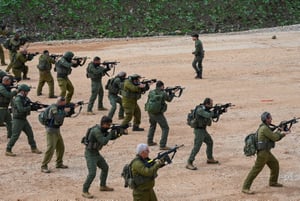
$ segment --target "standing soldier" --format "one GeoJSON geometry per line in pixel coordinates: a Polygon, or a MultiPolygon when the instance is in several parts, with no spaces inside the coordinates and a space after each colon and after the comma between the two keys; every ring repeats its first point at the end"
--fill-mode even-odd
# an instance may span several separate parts
{"type": "Polygon", "coordinates": [[[199,35],[197,34],[193,34],[192,36],[192,40],[195,41],[195,51],[191,53],[194,54],[194,59],[192,63],[192,65],[196,73],[197,74],[195,78],[198,79],[202,79],[202,69],[203,71],[202,61],[204,57],[204,53],[203,46],[201,40],[199,40],[199,35]]]}
{"type": "MultiPolygon", "coordinates": [[[[137,74],[134,74],[130,76],[124,82],[124,86],[121,92],[122,98],[122,103],[125,113],[125,117],[122,123],[120,124],[123,126],[129,125],[129,123],[132,119],[134,116],[133,125],[133,131],[144,131],[144,128],[140,128],[139,126],[141,122],[141,111],[139,106],[137,102],[141,97],[141,94],[146,92],[149,88],[148,84],[146,84],[140,83],[140,80],[141,76],[137,74]]],[[[123,134],[128,134],[126,129],[123,134]]]]}
{"type": "Polygon", "coordinates": [[[261,116],[261,120],[262,122],[259,127],[257,132],[259,137],[257,137],[258,141],[257,145],[258,145],[257,157],[254,165],[248,175],[243,185],[242,192],[246,194],[254,194],[254,191],[251,191],[250,188],[254,180],[264,167],[267,164],[271,171],[269,181],[269,186],[274,187],[282,187],[282,184],[278,183],[279,169],[279,162],[271,152],[271,149],[275,147],[275,142],[280,140],[286,136],[287,132],[282,132],[282,128],[278,128],[278,131],[274,131],[274,133],[270,127],[272,122],[272,115],[268,112],[264,112],[261,116]]]}
{"type": "Polygon", "coordinates": [[[0,85],[0,123],[1,123],[5,122],[7,130],[7,138],[11,138],[12,134],[12,120],[10,112],[8,109],[8,107],[12,99],[17,93],[17,90],[11,91],[11,83],[12,81],[10,77],[9,76],[5,76],[3,77],[2,78],[2,82],[0,85]]]}
{"type": "Polygon", "coordinates": [[[206,147],[207,163],[210,164],[218,164],[219,162],[213,158],[213,141],[210,134],[207,132],[206,128],[207,126],[211,126],[212,122],[212,118],[216,116],[214,112],[209,110],[213,107],[213,100],[210,98],[206,98],[200,106],[196,108],[197,122],[197,126],[194,130],[195,137],[194,138],[194,146],[188,159],[187,163],[186,168],[191,170],[195,170],[198,168],[193,165],[193,161],[194,161],[196,156],[200,149],[203,142],[206,144],[207,148],[206,147]]]}
{"type": "Polygon", "coordinates": [[[126,73],[124,72],[120,72],[115,78],[111,79],[107,87],[109,93],[108,97],[111,105],[111,108],[108,114],[108,118],[109,116],[112,120],[117,107],[117,102],[120,106],[118,116],[119,120],[122,119],[124,119],[124,109],[122,105],[122,99],[119,95],[123,87],[125,79],[126,79],[126,73]]]}
{"type": "Polygon", "coordinates": [[[60,94],[61,97],[66,97],[66,102],[67,104],[70,103],[74,92],[74,88],[72,82],[69,80],[68,75],[70,75],[72,71],[72,67],[78,67],[80,63],[80,61],[72,60],[74,56],[74,53],[69,51],[65,52],[62,58],[56,62],[55,67],[55,69],[57,73],[57,80],[61,91],[60,94]]]}
{"type": "Polygon", "coordinates": [[[100,122],[100,126],[96,125],[88,130],[87,138],[88,142],[85,149],[85,157],[88,170],[88,174],[84,184],[83,185],[83,189],[82,196],[86,198],[93,198],[93,195],[90,194],[89,191],[90,186],[94,179],[96,175],[97,167],[101,169],[100,180],[100,191],[113,191],[114,189],[106,185],[106,182],[108,174],[109,166],[104,158],[99,152],[102,148],[104,146],[111,140],[115,140],[118,136],[115,132],[115,130],[108,131],[113,121],[107,116],[103,116],[100,122]]]}
{"type": "Polygon", "coordinates": [[[98,95],[98,111],[103,111],[107,110],[107,109],[103,107],[103,95],[104,93],[102,83],[102,77],[105,76],[106,72],[110,70],[109,68],[106,68],[102,66],[100,66],[101,62],[101,61],[100,57],[96,56],[95,58],[94,56],[93,62],[89,63],[88,67],[87,68],[87,77],[91,79],[91,95],[89,101],[87,110],[87,114],[91,115],[95,115],[92,110],[93,108],[94,103],[98,95]]]}
{"type": "Polygon", "coordinates": [[[15,58],[13,62],[9,65],[12,67],[12,71],[16,80],[19,81],[21,80],[21,78],[24,80],[31,80],[29,79],[31,78],[27,77],[28,71],[28,66],[24,64],[28,61],[30,61],[33,59],[34,55],[30,54],[27,54],[27,50],[24,49],[24,50],[19,51],[15,56],[15,58]],[[23,77],[22,77],[22,73],[23,73],[23,77]]]}
{"type": "Polygon", "coordinates": [[[37,67],[39,70],[39,82],[37,90],[37,96],[38,96],[42,95],[42,89],[45,83],[46,82],[47,82],[49,89],[49,98],[56,98],[58,97],[54,95],[54,80],[51,73],[52,65],[53,64],[55,64],[55,58],[50,57],[49,52],[48,50],[44,50],[42,55],[39,58],[39,63],[37,66],[37,67]]]}
{"type": "Polygon", "coordinates": [[[68,112],[70,112],[70,107],[64,107],[66,106],[66,102],[64,97],[58,97],[56,104],[53,104],[49,106],[47,115],[48,123],[46,123],[47,143],[47,150],[45,153],[43,161],[42,160],[41,172],[48,173],[50,173],[50,170],[48,168],[48,164],[51,160],[53,156],[55,149],[56,151],[56,158],[57,156],[56,164],[56,168],[60,168],[64,169],[68,168],[68,166],[63,164],[63,157],[65,149],[64,142],[60,131],[60,127],[63,125],[64,119],[67,115],[68,117],[68,112]]]}
{"type": "Polygon", "coordinates": [[[16,154],[12,152],[12,149],[19,137],[21,133],[21,131],[24,131],[27,136],[29,145],[30,145],[32,153],[41,154],[42,152],[37,148],[33,133],[32,128],[27,119],[27,116],[30,115],[31,107],[29,103],[31,102],[29,98],[27,96],[30,90],[30,87],[25,84],[23,84],[18,87],[19,94],[18,92],[17,96],[13,99],[12,106],[13,117],[12,126],[12,135],[7,145],[6,152],[6,156],[16,156],[16,154]]]}
{"type": "Polygon", "coordinates": [[[157,173],[158,169],[162,167],[164,165],[164,161],[160,159],[156,160],[154,164],[152,166],[147,162],[150,160],[149,156],[150,150],[149,152],[149,147],[145,144],[138,144],[136,150],[136,157],[133,161],[131,167],[133,177],[138,179],[139,181],[134,183],[138,183],[137,187],[133,189],[133,200],[136,201],[157,201],[157,198],[153,188],[155,184],[155,178],[157,177],[157,173]]]}
{"type": "Polygon", "coordinates": [[[156,128],[157,123],[158,123],[162,130],[162,134],[160,142],[160,149],[163,150],[167,150],[171,148],[167,147],[167,145],[166,147],[169,130],[169,128],[167,120],[164,115],[164,113],[167,109],[167,105],[165,101],[171,102],[174,97],[174,93],[169,93],[171,94],[166,93],[164,89],[164,83],[161,81],[157,81],[156,85],[156,89],[153,90],[149,92],[148,98],[147,102],[145,106],[146,111],[148,111],[150,126],[148,133],[148,137],[147,142],[149,146],[153,146],[157,144],[157,143],[153,141],[154,135],[156,128]]]}
{"type": "Polygon", "coordinates": [[[5,63],[5,59],[4,52],[1,42],[2,43],[6,40],[7,34],[6,28],[6,24],[2,24],[0,28],[0,40],[3,40],[1,41],[0,42],[0,55],[1,65],[3,66],[8,65],[5,63]]]}

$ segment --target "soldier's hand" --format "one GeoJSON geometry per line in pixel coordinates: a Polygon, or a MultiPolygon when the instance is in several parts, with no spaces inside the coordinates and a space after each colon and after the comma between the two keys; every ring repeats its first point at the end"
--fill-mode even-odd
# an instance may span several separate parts
{"type": "Polygon", "coordinates": [[[141,83],[137,86],[139,86],[139,88],[145,88],[146,86],[146,84],[141,83]]]}

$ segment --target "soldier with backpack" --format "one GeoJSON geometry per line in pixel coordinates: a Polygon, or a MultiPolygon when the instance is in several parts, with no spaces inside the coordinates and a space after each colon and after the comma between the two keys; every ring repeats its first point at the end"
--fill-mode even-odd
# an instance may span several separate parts
{"type": "Polygon", "coordinates": [[[148,97],[148,99],[145,105],[145,110],[148,111],[150,126],[148,133],[147,142],[148,145],[151,146],[157,145],[157,143],[153,141],[154,135],[156,129],[157,123],[161,127],[162,131],[161,139],[159,145],[160,143],[160,150],[166,150],[171,149],[165,144],[167,144],[167,140],[169,131],[169,128],[167,120],[164,115],[164,111],[165,113],[167,109],[167,106],[166,101],[170,102],[172,101],[174,97],[174,93],[167,93],[164,89],[164,84],[161,80],[156,82],[156,87],[155,89],[150,91],[148,97]]]}
{"type": "Polygon", "coordinates": [[[212,118],[213,118],[217,115],[212,111],[209,110],[213,107],[213,100],[210,98],[205,98],[202,105],[201,103],[197,108],[196,106],[196,112],[195,110],[196,120],[196,124],[194,127],[193,125],[195,137],[194,138],[194,146],[188,159],[187,163],[186,168],[192,170],[197,170],[197,167],[194,166],[193,163],[197,154],[200,150],[201,146],[203,142],[207,145],[206,151],[207,159],[207,163],[210,164],[218,164],[219,162],[213,158],[213,141],[210,134],[207,132],[206,128],[207,126],[211,126],[212,122],[212,118]]]}

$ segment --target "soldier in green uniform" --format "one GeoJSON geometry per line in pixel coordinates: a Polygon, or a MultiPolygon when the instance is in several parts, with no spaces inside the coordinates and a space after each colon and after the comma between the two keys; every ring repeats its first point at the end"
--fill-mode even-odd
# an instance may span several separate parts
{"type": "Polygon", "coordinates": [[[199,35],[197,34],[193,34],[192,36],[192,40],[195,41],[195,48],[194,52],[191,53],[195,55],[194,60],[193,59],[192,65],[196,73],[197,74],[195,78],[198,79],[202,79],[202,72],[203,70],[202,61],[204,57],[204,53],[203,46],[201,40],[199,40],[199,35]]]}
{"type": "Polygon", "coordinates": [[[110,70],[109,68],[106,68],[102,66],[100,66],[101,62],[101,58],[96,56],[93,60],[93,62],[89,63],[88,67],[87,68],[87,77],[91,79],[91,94],[88,105],[87,109],[87,113],[91,115],[95,115],[92,110],[93,108],[94,103],[98,95],[98,109],[99,111],[103,110],[107,110],[107,109],[103,107],[103,95],[104,93],[102,83],[102,77],[105,76],[106,72],[110,70]]]}
{"type": "Polygon", "coordinates": [[[39,81],[37,89],[37,96],[43,95],[42,94],[42,89],[45,83],[47,83],[49,88],[49,98],[56,98],[58,97],[54,95],[54,80],[51,73],[52,65],[53,64],[55,64],[55,59],[51,57],[50,58],[49,52],[48,50],[44,50],[42,55],[39,58],[39,62],[37,66],[37,67],[39,71],[39,81]]]}
{"type": "MultiPolygon", "coordinates": [[[[128,125],[129,123],[132,119],[134,116],[133,123],[133,131],[144,131],[144,129],[139,127],[139,126],[141,122],[141,111],[139,106],[137,102],[141,97],[141,94],[145,93],[149,88],[148,84],[146,84],[140,83],[140,80],[141,76],[137,74],[134,74],[130,76],[124,82],[124,86],[121,92],[122,98],[122,104],[124,109],[125,115],[125,117],[121,124],[123,126],[128,125]]],[[[124,130],[124,134],[127,134],[127,130],[124,130]]]]}
{"type": "Polygon", "coordinates": [[[270,128],[272,121],[272,115],[268,112],[264,112],[261,116],[261,120],[262,122],[259,127],[257,132],[258,134],[257,153],[257,157],[255,163],[244,182],[242,192],[246,194],[254,194],[254,191],[251,191],[250,188],[254,180],[264,167],[266,163],[270,170],[269,186],[274,187],[282,187],[282,184],[278,183],[279,169],[279,162],[271,152],[271,149],[275,146],[275,142],[280,140],[286,136],[287,132],[283,132],[281,127],[277,129],[279,130],[274,131],[270,128]]]}
{"type": "Polygon", "coordinates": [[[25,84],[23,84],[18,87],[18,92],[19,92],[13,100],[12,105],[13,118],[12,125],[12,135],[7,145],[6,150],[6,156],[16,156],[16,154],[12,152],[12,149],[19,137],[21,133],[21,131],[24,131],[27,136],[29,145],[30,145],[32,153],[41,154],[42,152],[37,148],[33,133],[32,128],[27,119],[27,116],[30,115],[31,109],[31,107],[29,103],[31,102],[29,98],[27,96],[30,90],[30,87],[25,84]]]}
{"type": "Polygon", "coordinates": [[[145,144],[139,144],[136,149],[136,156],[132,163],[131,168],[134,180],[135,185],[136,183],[136,188],[133,189],[133,200],[136,201],[157,201],[157,198],[153,188],[155,184],[155,178],[157,177],[157,173],[158,169],[164,165],[164,161],[159,159],[155,161],[156,162],[152,165],[151,165],[147,162],[150,160],[149,155],[149,151],[150,153],[148,146],[145,144]]]}
{"type": "Polygon", "coordinates": [[[72,67],[76,67],[75,68],[79,66],[80,62],[79,60],[77,61],[71,59],[74,57],[74,53],[69,51],[68,51],[66,52],[65,52],[62,58],[56,62],[55,66],[55,70],[57,73],[57,79],[60,90],[61,90],[60,95],[62,97],[66,97],[66,102],[67,104],[70,103],[74,92],[74,88],[72,82],[69,80],[68,75],[70,75],[72,71],[72,67]]]}
{"type": "Polygon", "coordinates": [[[118,136],[114,130],[108,131],[112,123],[111,117],[103,116],[100,121],[100,125],[96,125],[89,130],[87,135],[88,143],[85,149],[85,157],[87,165],[88,170],[88,174],[84,184],[83,185],[83,189],[82,196],[86,198],[93,198],[93,195],[90,194],[89,191],[90,186],[94,179],[96,175],[97,167],[101,169],[100,180],[100,191],[113,191],[114,189],[106,185],[106,182],[108,174],[109,167],[105,159],[99,152],[102,148],[104,146],[111,140],[115,140],[118,136]]]}
{"type": "Polygon", "coordinates": [[[164,89],[164,83],[161,81],[157,81],[156,85],[156,89],[153,90],[149,92],[147,103],[145,104],[145,108],[148,113],[149,117],[150,127],[148,132],[147,143],[149,146],[153,146],[157,144],[157,143],[153,141],[154,135],[156,128],[157,123],[158,123],[162,130],[162,134],[160,142],[160,149],[162,150],[166,150],[170,149],[167,145],[166,147],[169,130],[169,128],[167,120],[164,115],[164,113],[167,109],[167,106],[166,101],[170,102],[172,101],[174,97],[174,93],[167,93],[164,89]],[[150,108],[148,104],[153,104],[152,107],[159,108],[157,111],[151,110],[151,106],[150,108]],[[151,100],[156,100],[154,101],[151,103],[151,100]]]}
{"type": "Polygon", "coordinates": [[[7,138],[11,138],[12,134],[12,125],[11,121],[12,121],[11,115],[8,109],[8,107],[12,99],[17,93],[17,90],[11,91],[11,83],[12,81],[10,77],[8,76],[4,76],[0,78],[2,78],[2,82],[0,85],[0,123],[5,123],[7,130],[7,138]]]}
{"type": "Polygon", "coordinates": [[[31,78],[27,77],[28,71],[28,66],[24,64],[26,63],[24,62],[31,61],[33,58],[33,56],[29,56],[31,55],[27,54],[27,50],[21,50],[15,55],[15,59],[14,60],[10,65],[12,67],[12,71],[16,80],[20,81],[21,79],[21,77],[24,80],[28,80],[31,78]],[[23,77],[22,77],[22,73],[23,73],[23,77]]]}
{"type": "Polygon", "coordinates": [[[4,42],[4,41],[6,38],[7,37],[6,24],[2,24],[0,28],[0,40],[4,40],[2,41],[0,41],[0,57],[1,65],[3,66],[8,65],[5,62],[5,60],[4,51],[1,43],[4,42]]]}
{"type": "Polygon", "coordinates": [[[118,95],[120,94],[124,84],[124,82],[126,78],[126,73],[124,72],[119,72],[117,76],[111,80],[108,86],[107,87],[109,93],[108,96],[111,106],[111,108],[108,114],[108,118],[109,116],[112,120],[117,107],[117,102],[120,106],[118,116],[119,119],[124,119],[124,109],[122,105],[122,98],[118,95]]]}
{"type": "Polygon", "coordinates": [[[68,117],[68,112],[70,112],[70,108],[69,107],[65,107],[66,105],[66,101],[64,97],[58,97],[56,104],[49,105],[50,109],[49,107],[48,118],[47,116],[48,121],[45,127],[46,129],[47,145],[47,149],[44,156],[41,167],[41,172],[48,173],[50,173],[50,170],[48,168],[48,164],[51,160],[55,150],[56,152],[56,168],[60,168],[64,169],[68,168],[68,166],[63,164],[63,159],[65,148],[63,139],[60,131],[60,127],[63,125],[64,119],[67,115],[68,117]]]}
{"type": "Polygon", "coordinates": [[[203,142],[206,144],[207,148],[206,147],[207,163],[210,164],[218,164],[219,162],[213,158],[213,141],[210,134],[207,132],[206,128],[207,126],[211,126],[212,122],[212,118],[215,117],[215,113],[209,110],[213,107],[213,100],[210,98],[206,98],[201,105],[197,108],[196,113],[198,117],[197,127],[194,130],[195,137],[194,138],[194,146],[188,159],[187,163],[186,168],[191,170],[195,170],[198,168],[193,165],[193,161],[194,161],[197,154],[200,150],[201,146],[203,142]]]}

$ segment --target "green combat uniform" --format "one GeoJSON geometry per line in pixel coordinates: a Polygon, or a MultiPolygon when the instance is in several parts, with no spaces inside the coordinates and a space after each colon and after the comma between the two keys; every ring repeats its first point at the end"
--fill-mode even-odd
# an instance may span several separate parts
{"type": "Polygon", "coordinates": [[[7,67],[6,70],[8,73],[13,66],[12,65],[15,61],[17,53],[17,52],[20,48],[21,46],[25,44],[25,42],[21,42],[23,41],[18,37],[17,39],[14,35],[14,37],[10,38],[10,43],[9,41],[10,45],[9,52],[10,63],[7,67]]]}
{"type": "MultiPolygon", "coordinates": [[[[4,65],[6,65],[5,60],[4,52],[1,42],[0,45],[0,58],[2,67],[4,65]]],[[[5,30],[1,30],[0,28],[0,41],[2,37],[3,39],[7,37],[6,36],[7,34],[5,30]]]]}
{"type": "Polygon", "coordinates": [[[208,110],[207,111],[205,105],[201,105],[197,108],[196,113],[197,117],[198,115],[198,124],[196,128],[194,128],[194,135],[195,133],[194,142],[194,146],[188,159],[188,163],[193,163],[197,154],[199,151],[203,142],[207,145],[206,152],[207,158],[208,160],[213,159],[213,141],[209,133],[207,132],[206,128],[207,126],[211,126],[212,122],[212,118],[216,115],[212,112],[208,110]]]}
{"type": "Polygon", "coordinates": [[[23,79],[28,79],[27,77],[28,71],[28,67],[29,66],[25,65],[25,62],[32,60],[32,58],[29,58],[27,55],[20,52],[18,52],[15,56],[15,57],[14,61],[10,64],[12,68],[12,71],[16,80],[21,80],[21,75],[23,72],[23,79]]]}
{"type": "Polygon", "coordinates": [[[149,89],[148,85],[143,89],[133,83],[130,78],[129,78],[124,81],[124,86],[122,92],[121,90],[122,100],[122,104],[124,109],[125,115],[125,117],[121,124],[122,126],[126,125],[130,124],[129,123],[132,119],[134,116],[133,123],[133,129],[135,128],[139,128],[139,126],[141,122],[141,111],[139,106],[137,102],[141,97],[141,94],[145,92],[145,91],[149,89]]]}
{"type": "Polygon", "coordinates": [[[98,110],[102,110],[104,108],[103,105],[103,95],[104,93],[102,83],[102,78],[108,70],[105,67],[101,66],[97,66],[92,62],[88,64],[87,71],[87,77],[91,79],[91,95],[89,101],[87,110],[88,112],[92,112],[92,109],[95,101],[98,95],[98,110]]]}
{"type": "Polygon", "coordinates": [[[117,102],[120,106],[118,115],[119,119],[124,119],[124,109],[122,105],[122,98],[117,94],[120,94],[122,87],[123,89],[124,80],[120,77],[116,76],[115,78],[111,80],[112,83],[108,86],[108,90],[109,92],[108,96],[111,106],[111,108],[108,114],[108,118],[109,117],[112,119],[117,108],[117,102]]]}
{"type": "MultiPolygon", "coordinates": [[[[34,151],[37,150],[36,142],[35,142],[33,133],[32,128],[29,123],[26,116],[30,115],[31,107],[29,104],[31,102],[29,98],[19,93],[13,100],[12,109],[13,113],[12,130],[12,135],[7,145],[6,152],[7,152],[11,153],[12,149],[19,137],[21,133],[21,131],[24,131],[27,136],[29,145],[30,145],[32,152],[37,153],[37,152],[34,151]]],[[[38,153],[41,153],[40,150],[38,153]]]]}
{"type": "Polygon", "coordinates": [[[162,134],[160,142],[160,147],[165,147],[167,143],[168,134],[169,132],[169,128],[167,120],[164,115],[164,113],[167,109],[167,105],[165,101],[171,102],[174,97],[174,94],[170,94],[166,93],[163,89],[157,88],[149,92],[148,98],[147,102],[145,106],[146,112],[147,110],[147,104],[149,104],[149,100],[154,100],[155,98],[162,97],[158,99],[160,100],[160,109],[158,113],[154,113],[148,110],[148,111],[150,126],[148,133],[148,137],[147,141],[148,145],[150,145],[154,143],[153,141],[154,135],[156,128],[157,123],[158,123],[162,130],[162,134]]]}
{"type": "Polygon", "coordinates": [[[69,80],[68,75],[70,75],[72,71],[72,67],[76,67],[80,64],[74,64],[72,63],[72,59],[74,55],[72,52],[66,52],[61,59],[57,61],[55,65],[55,69],[57,73],[57,80],[61,91],[60,96],[66,98],[66,103],[70,103],[74,92],[74,88],[72,82],[69,80]]]}
{"type": "Polygon", "coordinates": [[[88,139],[89,142],[85,149],[85,157],[88,170],[88,175],[83,186],[83,192],[88,192],[90,186],[94,179],[96,175],[97,167],[101,169],[100,180],[100,189],[101,191],[101,187],[105,187],[108,174],[109,167],[106,161],[102,155],[99,152],[102,148],[104,146],[110,141],[108,140],[113,140],[117,138],[117,136],[114,131],[108,132],[107,129],[104,129],[97,125],[93,127],[92,127],[89,132],[88,139]]]}
{"type": "Polygon", "coordinates": [[[12,120],[11,115],[8,109],[8,107],[12,99],[17,93],[17,91],[11,91],[11,90],[10,86],[5,86],[4,84],[0,84],[0,123],[1,123],[5,122],[7,130],[7,138],[11,138],[12,134],[12,120]]]}
{"type": "Polygon", "coordinates": [[[270,186],[274,186],[277,184],[279,173],[279,162],[271,152],[271,147],[272,149],[275,145],[275,141],[281,140],[284,136],[280,131],[274,132],[264,123],[263,123],[259,126],[258,131],[258,146],[257,157],[255,163],[244,182],[243,187],[244,190],[249,190],[254,180],[264,167],[267,164],[271,171],[270,175],[269,184],[270,186]]]}
{"type": "Polygon", "coordinates": [[[42,55],[41,55],[39,59],[39,63],[37,66],[37,67],[39,70],[39,81],[37,91],[37,95],[41,95],[42,93],[42,89],[46,81],[47,85],[48,83],[49,91],[49,98],[54,97],[54,80],[51,74],[52,64],[55,64],[55,59],[50,57],[50,56],[44,54],[42,55]]]}
{"type": "Polygon", "coordinates": [[[198,78],[202,78],[202,72],[203,70],[202,61],[204,57],[204,52],[202,43],[198,38],[195,42],[195,51],[192,53],[195,55],[194,59],[192,63],[192,65],[197,75],[196,77],[198,78]]]}
{"type": "Polygon", "coordinates": [[[155,184],[155,178],[157,177],[157,173],[158,169],[162,166],[157,163],[156,163],[152,166],[151,167],[148,163],[149,159],[144,159],[141,157],[137,155],[135,159],[133,161],[131,167],[132,172],[134,180],[135,185],[136,183],[136,188],[133,189],[133,200],[136,201],[157,201],[157,198],[153,188],[155,184]]]}
{"type": "Polygon", "coordinates": [[[48,122],[46,125],[47,145],[47,149],[45,153],[41,168],[43,170],[41,171],[46,170],[45,173],[50,172],[48,169],[48,164],[51,160],[53,156],[55,149],[56,151],[56,166],[57,168],[68,167],[63,165],[63,157],[65,149],[64,142],[60,131],[60,127],[63,125],[64,119],[67,115],[64,110],[64,106],[59,106],[56,104],[52,104],[49,109],[48,118],[47,116],[48,122]]]}

